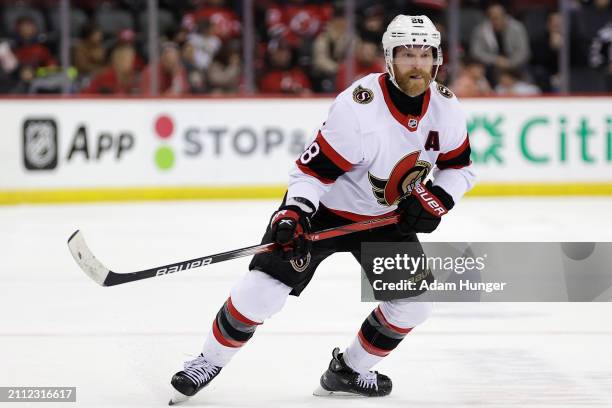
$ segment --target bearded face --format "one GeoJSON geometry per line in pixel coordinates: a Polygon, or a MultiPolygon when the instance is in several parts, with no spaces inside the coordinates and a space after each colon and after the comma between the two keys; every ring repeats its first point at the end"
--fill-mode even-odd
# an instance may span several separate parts
{"type": "Polygon", "coordinates": [[[403,92],[412,97],[417,96],[425,92],[432,79],[433,57],[433,53],[431,48],[413,47],[400,46],[394,50],[394,60],[393,65],[396,82],[403,92]]]}
{"type": "Polygon", "coordinates": [[[417,68],[415,68],[407,72],[401,73],[396,71],[395,78],[398,85],[408,96],[415,97],[425,92],[431,81],[431,73],[417,68]]]}

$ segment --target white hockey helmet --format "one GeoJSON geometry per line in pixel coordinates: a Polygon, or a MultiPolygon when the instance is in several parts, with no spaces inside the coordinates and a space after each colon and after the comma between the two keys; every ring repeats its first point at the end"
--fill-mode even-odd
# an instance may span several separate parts
{"type": "Polygon", "coordinates": [[[382,37],[382,42],[385,58],[386,68],[392,82],[399,88],[395,78],[393,67],[393,51],[396,46],[420,46],[425,49],[431,47],[433,52],[435,71],[432,77],[432,82],[437,75],[439,67],[443,62],[441,43],[441,35],[431,20],[425,15],[414,16],[402,15],[398,15],[391,21],[382,37]]]}

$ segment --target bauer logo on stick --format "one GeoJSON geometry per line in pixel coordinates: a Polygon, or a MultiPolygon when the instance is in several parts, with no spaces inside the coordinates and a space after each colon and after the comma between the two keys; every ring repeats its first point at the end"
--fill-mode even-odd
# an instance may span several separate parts
{"type": "Polygon", "coordinates": [[[362,104],[366,104],[370,103],[373,99],[373,94],[372,90],[365,88],[364,88],[360,85],[359,85],[354,89],[353,94],[353,100],[358,103],[362,104]]]}

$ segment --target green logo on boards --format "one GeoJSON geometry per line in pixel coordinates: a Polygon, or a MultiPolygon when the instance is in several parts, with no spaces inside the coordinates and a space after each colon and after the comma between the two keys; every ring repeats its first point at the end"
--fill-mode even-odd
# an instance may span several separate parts
{"type": "Polygon", "coordinates": [[[517,125],[516,134],[512,134],[506,129],[511,123],[502,115],[495,116],[475,115],[470,118],[467,125],[472,151],[471,161],[478,164],[503,165],[505,161],[504,154],[508,149],[516,148],[521,157],[528,163],[539,165],[556,162],[556,163],[579,162],[586,164],[591,164],[604,161],[612,164],[612,117],[606,117],[600,122],[586,117],[570,118],[564,115],[558,117],[544,116],[532,116],[517,125]]]}
{"type": "Polygon", "coordinates": [[[502,131],[503,117],[473,116],[467,125],[467,128],[470,139],[472,151],[471,158],[473,162],[483,164],[493,162],[500,164],[504,163],[501,150],[503,146],[503,135],[502,131]]]}

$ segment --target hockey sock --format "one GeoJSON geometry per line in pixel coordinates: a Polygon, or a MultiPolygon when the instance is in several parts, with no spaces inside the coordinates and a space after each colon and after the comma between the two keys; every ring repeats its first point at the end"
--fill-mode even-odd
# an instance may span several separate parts
{"type": "Polygon", "coordinates": [[[390,323],[381,310],[379,306],[373,310],[363,323],[359,332],[351,344],[345,351],[343,357],[347,365],[357,372],[364,374],[391,352],[403,339],[412,329],[399,327],[390,323]]]}
{"type": "Polygon", "coordinates": [[[240,349],[253,335],[257,326],[263,323],[253,321],[247,318],[238,311],[232,303],[231,297],[229,297],[217,314],[203,348],[203,354],[208,361],[217,366],[221,367],[225,366],[240,349]]]}

